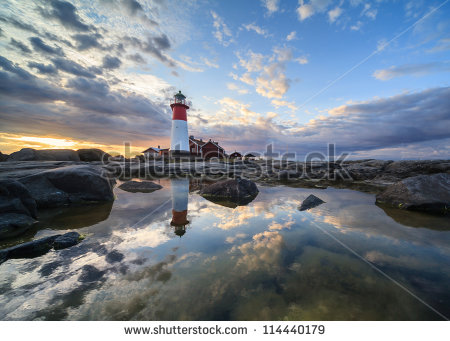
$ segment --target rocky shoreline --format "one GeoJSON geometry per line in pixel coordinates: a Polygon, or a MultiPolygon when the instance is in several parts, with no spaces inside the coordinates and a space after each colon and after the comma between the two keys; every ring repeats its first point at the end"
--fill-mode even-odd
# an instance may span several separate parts
{"type": "MultiPolygon", "coordinates": [[[[216,182],[221,180],[228,185],[222,188],[216,185],[208,190],[202,189],[200,194],[209,198],[218,193],[222,201],[229,194],[231,202],[238,197],[240,203],[246,201],[238,195],[245,189],[252,189],[245,196],[249,198],[257,192],[256,184],[319,188],[335,187],[352,189],[369,192],[376,194],[376,204],[393,206],[398,209],[417,210],[435,214],[448,214],[450,205],[450,160],[406,161],[365,160],[338,162],[302,162],[271,160],[206,161],[202,160],[148,160],[142,163],[139,159],[116,161],[102,161],[101,153],[91,153],[87,151],[91,161],[63,161],[53,160],[15,161],[10,159],[0,163],[0,239],[7,239],[19,235],[33,226],[39,218],[39,211],[49,208],[109,202],[114,200],[113,189],[117,179],[125,181],[135,178],[150,180],[161,177],[188,176],[216,182]]],[[[145,189],[130,189],[138,191],[152,191],[159,188],[148,182],[145,189]]],[[[130,182],[131,187],[136,185],[130,182]]]]}

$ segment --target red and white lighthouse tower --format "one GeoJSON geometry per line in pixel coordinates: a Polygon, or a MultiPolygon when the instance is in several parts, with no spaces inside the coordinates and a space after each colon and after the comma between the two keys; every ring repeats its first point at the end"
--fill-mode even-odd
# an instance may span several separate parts
{"type": "Polygon", "coordinates": [[[171,142],[171,155],[189,155],[189,141],[187,123],[187,114],[186,110],[190,108],[186,103],[186,97],[179,91],[174,97],[170,105],[172,109],[173,114],[172,119],[171,142]]]}

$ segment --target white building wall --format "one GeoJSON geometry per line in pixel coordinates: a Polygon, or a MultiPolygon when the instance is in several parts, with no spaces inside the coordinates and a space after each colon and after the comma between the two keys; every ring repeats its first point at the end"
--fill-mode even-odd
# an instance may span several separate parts
{"type": "Polygon", "coordinates": [[[187,121],[181,120],[172,120],[171,141],[171,151],[184,151],[189,152],[189,138],[188,134],[187,121]]]}

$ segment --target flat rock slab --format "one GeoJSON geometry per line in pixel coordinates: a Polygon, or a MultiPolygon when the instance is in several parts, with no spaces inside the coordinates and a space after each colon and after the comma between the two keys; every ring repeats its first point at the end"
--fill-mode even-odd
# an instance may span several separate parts
{"type": "Polygon", "coordinates": [[[316,207],[326,202],[317,197],[311,194],[304,200],[298,209],[301,211],[308,210],[312,208],[316,207]]]}
{"type": "Polygon", "coordinates": [[[58,250],[67,248],[75,245],[79,243],[83,238],[78,232],[69,232],[65,234],[57,237],[54,241],[53,246],[55,250],[58,250]]]}
{"type": "Polygon", "coordinates": [[[377,204],[385,204],[402,209],[415,210],[438,214],[450,214],[450,174],[446,173],[439,173],[431,175],[421,175],[407,178],[395,183],[387,188],[381,193],[377,195],[376,200],[377,204]]]}
{"type": "Polygon", "coordinates": [[[209,200],[215,202],[229,202],[234,203],[240,205],[245,205],[249,203],[256,197],[259,192],[258,188],[254,182],[246,179],[241,179],[232,179],[220,181],[209,185],[205,187],[200,191],[200,195],[209,200]]]}
{"type": "Polygon", "coordinates": [[[162,186],[154,183],[150,181],[128,181],[123,183],[118,187],[121,189],[125,191],[136,193],[137,192],[145,193],[149,193],[160,189],[163,188],[162,186]]]}

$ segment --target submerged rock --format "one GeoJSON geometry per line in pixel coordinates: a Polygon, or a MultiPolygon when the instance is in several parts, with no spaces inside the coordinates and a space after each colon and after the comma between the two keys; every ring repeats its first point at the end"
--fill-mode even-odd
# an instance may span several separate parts
{"type": "Polygon", "coordinates": [[[27,230],[36,222],[34,218],[37,216],[36,203],[31,194],[23,184],[14,180],[10,180],[0,180],[0,239],[14,237],[27,230]]]}
{"type": "Polygon", "coordinates": [[[108,161],[111,156],[111,155],[99,149],[91,148],[93,149],[81,149],[77,150],[78,155],[81,161],[89,162],[98,161],[108,161]]]}
{"type": "Polygon", "coordinates": [[[416,210],[440,214],[448,214],[450,211],[450,174],[446,173],[440,173],[431,175],[421,175],[407,178],[390,186],[384,191],[376,196],[376,202],[379,204],[385,204],[402,209],[416,210]]]}
{"type": "Polygon", "coordinates": [[[119,186],[119,188],[125,191],[136,193],[135,192],[149,193],[160,189],[163,188],[161,185],[153,183],[154,182],[148,181],[126,181],[119,186]]]}
{"type": "Polygon", "coordinates": [[[256,184],[252,181],[245,179],[236,178],[238,179],[233,179],[220,181],[209,185],[203,188],[200,193],[203,197],[214,202],[219,201],[229,202],[234,203],[240,205],[244,205],[249,203],[256,197],[259,192],[256,184]]]}
{"type": "Polygon", "coordinates": [[[57,237],[54,241],[54,242],[53,246],[55,250],[63,249],[77,244],[84,238],[77,232],[69,232],[65,234],[57,237]]]}
{"type": "Polygon", "coordinates": [[[63,206],[75,203],[79,204],[97,202],[113,201],[114,197],[111,183],[112,181],[104,176],[100,167],[96,167],[85,165],[75,165],[45,171],[19,179],[19,181],[27,187],[37,204],[38,208],[45,208],[63,206]]]}
{"type": "Polygon", "coordinates": [[[324,201],[317,197],[311,194],[304,200],[298,209],[301,211],[307,210],[313,208],[322,204],[325,203],[324,201]]]}
{"type": "Polygon", "coordinates": [[[24,148],[19,151],[10,154],[7,161],[80,161],[80,159],[77,152],[73,150],[67,149],[57,149],[37,150],[30,148],[24,148]]]}
{"type": "Polygon", "coordinates": [[[22,258],[32,258],[44,255],[53,248],[57,250],[69,247],[77,244],[83,239],[79,233],[75,232],[69,232],[62,235],[55,235],[39,239],[14,246],[0,251],[0,264],[9,259],[22,258]]]}

